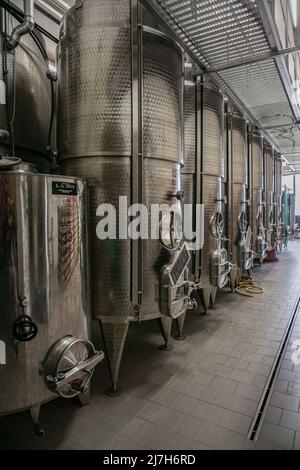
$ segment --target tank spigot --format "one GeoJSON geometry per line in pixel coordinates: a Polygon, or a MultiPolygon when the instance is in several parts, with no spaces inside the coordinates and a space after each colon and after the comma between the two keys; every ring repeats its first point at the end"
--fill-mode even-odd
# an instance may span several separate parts
{"type": "Polygon", "coordinates": [[[186,195],[184,191],[182,190],[180,191],[175,192],[177,193],[170,193],[167,195],[171,198],[175,198],[180,201],[184,201],[186,197],[186,195]]]}

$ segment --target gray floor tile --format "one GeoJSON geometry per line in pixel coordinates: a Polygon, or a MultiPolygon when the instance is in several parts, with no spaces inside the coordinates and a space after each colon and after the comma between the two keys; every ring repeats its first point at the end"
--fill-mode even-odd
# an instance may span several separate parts
{"type": "Polygon", "coordinates": [[[262,396],[263,388],[262,387],[258,387],[254,385],[248,384],[240,383],[237,388],[235,392],[235,394],[245,398],[258,401],[261,397],[262,396]]]}
{"type": "Polygon", "coordinates": [[[274,386],[274,391],[276,391],[282,393],[286,393],[288,389],[289,382],[285,381],[282,380],[277,378],[277,379],[274,386]]]}
{"type": "Polygon", "coordinates": [[[226,441],[223,449],[226,450],[236,450],[249,449],[253,449],[255,448],[255,444],[253,441],[249,441],[246,437],[240,434],[231,431],[226,441]]]}
{"type": "Polygon", "coordinates": [[[240,410],[244,403],[244,398],[236,395],[225,392],[220,391],[215,399],[214,403],[217,405],[229,410],[236,411],[240,411],[240,410]]]}
{"type": "Polygon", "coordinates": [[[276,407],[282,408],[288,410],[294,411],[298,411],[299,407],[299,399],[300,398],[289,395],[283,394],[278,392],[274,392],[271,399],[271,404],[276,407]]]}
{"type": "Polygon", "coordinates": [[[300,432],[296,432],[296,434],[294,444],[294,449],[296,450],[300,450],[300,432]]]}
{"type": "Polygon", "coordinates": [[[227,392],[232,393],[234,392],[238,385],[238,384],[239,383],[234,380],[228,379],[224,377],[220,377],[219,376],[215,377],[210,386],[215,389],[227,392]]]}
{"type": "Polygon", "coordinates": [[[276,447],[272,445],[261,441],[260,441],[256,443],[255,448],[257,450],[274,450],[275,448],[276,447]]]}
{"type": "Polygon", "coordinates": [[[267,443],[271,444],[271,445],[280,447],[280,448],[288,450],[293,448],[294,436],[295,432],[288,429],[283,428],[279,426],[268,423],[264,423],[260,435],[260,440],[267,443]]]}
{"type": "Polygon", "coordinates": [[[249,399],[245,399],[243,404],[240,410],[240,413],[250,417],[252,417],[254,416],[258,406],[258,401],[251,400],[249,399]]]}
{"type": "Polygon", "coordinates": [[[169,390],[156,387],[151,388],[153,389],[147,391],[143,396],[143,397],[161,404],[179,411],[183,412],[190,413],[197,403],[197,400],[186,395],[169,390]]]}
{"type": "Polygon", "coordinates": [[[241,359],[234,358],[230,357],[232,358],[228,358],[225,364],[226,365],[235,369],[247,370],[248,366],[249,366],[249,362],[245,360],[241,359]]]}
{"type": "Polygon", "coordinates": [[[265,415],[265,422],[277,425],[281,424],[280,423],[281,416],[283,411],[281,408],[277,408],[273,406],[269,406],[265,415]]]}
{"type": "Polygon", "coordinates": [[[256,375],[253,381],[253,385],[256,386],[263,388],[266,386],[267,381],[267,377],[260,375],[256,375]]]}
{"type": "Polygon", "coordinates": [[[270,374],[271,367],[267,365],[251,362],[249,365],[247,370],[250,372],[257,374],[262,375],[266,377],[270,374]]]}
{"type": "Polygon", "coordinates": [[[210,446],[216,449],[222,449],[224,446],[229,434],[229,431],[218,426],[204,422],[199,426],[199,428],[195,434],[194,439],[198,440],[202,443],[206,445],[210,446]]]}
{"type": "Polygon", "coordinates": [[[219,420],[222,415],[224,410],[222,407],[214,405],[204,402],[199,402],[192,411],[191,415],[199,418],[212,424],[218,424],[219,420]]]}
{"type": "Polygon", "coordinates": [[[300,384],[290,383],[289,383],[287,388],[288,394],[298,397],[300,397],[300,384]]]}
{"type": "Polygon", "coordinates": [[[293,412],[285,410],[283,410],[281,418],[280,425],[287,428],[300,432],[300,414],[298,413],[293,412]]]}
{"type": "Polygon", "coordinates": [[[238,369],[234,369],[230,375],[230,378],[243,383],[250,384],[252,383],[255,377],[255,374],[250,372],[244,371],[238,369]]]}
{"type": "Polygon", "coordinates": [[[251,422],[251,418],[241,414],[229,410],[225,410],[221,418],[220,417],[219,425],[224,427],[232,431],[234,431],[243,435],[247,435],[251,422]]]}

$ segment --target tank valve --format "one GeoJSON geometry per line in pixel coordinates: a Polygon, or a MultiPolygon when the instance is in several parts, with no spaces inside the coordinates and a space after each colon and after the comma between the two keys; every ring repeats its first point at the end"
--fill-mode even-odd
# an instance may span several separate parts
{"type": "Polygon", "coordinates": [[[27,342],[31,341],[37,336],[38,330],[37,326],[30,317],[26,315],[21,315],[23,316],[18,317],[14,323],[13,328],[13,334],[16,339],[17,340],[21,342],[27,342]]]}
{"type": "Polygon", "coordinates": [[[26,314],[27,304],[26,296],[22,295],[18,297],[19,303],[19,307],[20,315],[15,321],[13,327],[13,334],[16,340],[23,342],[28,342],[32,340],[37,336],[38,332],[38,328],[36,324],[35,324],[30,316],[26,314]]]}

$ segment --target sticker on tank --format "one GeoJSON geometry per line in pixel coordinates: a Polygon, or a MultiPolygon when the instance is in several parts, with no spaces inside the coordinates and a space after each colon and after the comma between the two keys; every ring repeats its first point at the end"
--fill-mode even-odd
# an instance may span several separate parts
{"type": "Polygon", "coordinates": [[[76,183],[68,182],[57,181],[53,181],[52,184],[52,193],[53,195],[72,196],[77,196],[77,185],[76,183]]]}

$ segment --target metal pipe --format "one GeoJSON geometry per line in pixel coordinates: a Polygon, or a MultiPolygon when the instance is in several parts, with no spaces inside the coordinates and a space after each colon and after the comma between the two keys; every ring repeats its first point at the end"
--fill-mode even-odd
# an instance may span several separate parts
{"type": "Polygon", "coordinates": [[[24,22],[16,26],[13,30],[11,34],[6,43],[6,47],[9,52],[13,51],[18,45],[21,39],[21,37],[33,31],[35,25],[34,14],[34,0],[24,0],[24,22]]]}
{"type": "MultiPolygon", "coordinates": [[[[15,18],[17,21],[22,22],[24,18],[24,13],[17,7],[14,4],[10,3],[8,5],[7,0],[0,0],[0,7],[2,8],[15,18]]],[[[35,28],[33,28],[42,34],[56,44],[58,43],[58,39],[50,33],[44,28],[39,24],[35,21],[35,28]]],[[[30,33],[32,34],[35,32],[33,31],[30,33]]]]}
{"type": "Polygon", "coordinates": [[[70,9],[70,5],[66,2],[62,0],[46,0],[42,2],[48,4],[49,7],[52,8],[63,15],[70,9]]]}
{"type": "Polygon", "coordinates": [[[35,0],[36,9],[53,21],[57,24],[59,24],[70,7],[67,3],[61,0],[35,0]]]}
{"type": "Polygon", "coordinates": [[[58,24],[60,24],[61,21],[63,17],[63,14],[62,14],[49,5],[43,0],[35,0],[35,3],[36,9],[48,18],[58,24]]]}
{"type": "MultiPolygon", "coordinates": [[[[142,12],[141,3],[137,0],[131,0],[131,23],[132,45],[132,141],[132,204],[143,203],[143,75],[143,41],[142,12]]],[[[131,294],[133,306],[138,314],[143,298],[143,244],[141,238],[137,240],[132,240],[132,290],[131,294]]]]}
{"type": "Polygon", "coordinates": [[[0,95],[0,104],[2,104],[2,94],[1,96],[2,88],[2,83],[4,83],[4,50],[3,52],[4,46],[4,12],[1,8],[0,11],[0,88],[1,86],[0,95]]]}

